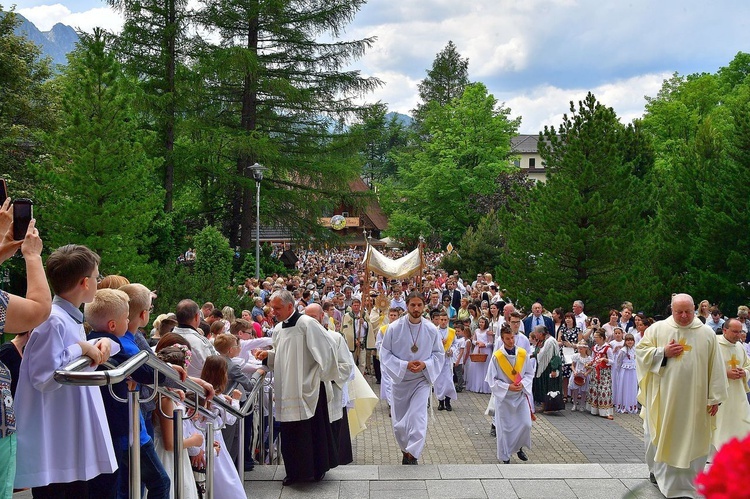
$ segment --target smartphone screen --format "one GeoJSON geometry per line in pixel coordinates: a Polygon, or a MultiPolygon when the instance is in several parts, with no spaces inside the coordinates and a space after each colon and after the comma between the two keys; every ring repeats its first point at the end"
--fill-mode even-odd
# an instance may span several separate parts
{"type": "Polygon", "coordinates": [[[7,198],[7,184],[5,179],[0,178],[0,206],[4,203],[7,198]]]}
{"type": "Polygon", "coordinates": [[[14,240],[24,240],[30,222],[33,216],[32,201],[29,199],[18,198],[13,203],[13,224],[14,240]]]}

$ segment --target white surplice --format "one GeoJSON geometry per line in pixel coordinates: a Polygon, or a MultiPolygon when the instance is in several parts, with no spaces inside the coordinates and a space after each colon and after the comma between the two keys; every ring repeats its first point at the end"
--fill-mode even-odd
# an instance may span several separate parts
{"type": "MultiPolygon", "coordinates": [[[[435,396],[442,402],[447,397],[454,401],[458,398],[453,380],[453,371],[452,367],[457,354],[457,344],[454,337],[453,342],[446,351],[444,347],[445,357],[441,371],[434,383],[435,396]]],[[[438,333],[440,337],[441,344],[445,341],[449,332],[449,328],[444,329],[438,329],[438,333]]]]}
{"type": "Polygon", "coordinates": [[[427,406],[432,386],[442,369],[444,361],[444,350],[436,327],[426,319],[421,318],[421,329],[410,327],[408,317],[403,317],[389,325],[381,346],[381,364],[393,380],[391,414],[395,437],[402,451],[418,458],[424,448],[427,428],[427,406]],[[427,367],[416,374],[407,370],[408,363],[415,360],[423,361],[427,367]],[[417,352],[412,351],[413,344],[417,346],[417,352]]]}
{"type": "Polygon", "coordinates": [[[313,417],[318,401],[321,382],[334,380],[339,376],[335,343],[320,323],[313,318],[296,312],[284,323],[280,323],[275,326],[273,337],[273,350],[268,351],[267,366],[274,371],[274,389],[276,405],[275,411],[276,419],[281,422],[303,421],[313,417]]]}
{"type": "MultiPolygon", "coordinates": [[[[534,368],[531,363],[528,354],[520,372],[523,389],[518,392],[510,391],[509,386],[514,382],[501,369],[494,353],[490,359],[486,380],[492,390],[495,406],[494,423],[496,427],[497,439],[497,456],[500,461],[506,461],[510,459],[510,454],[516,452],[522,447],[531,447],[531,431],[532,423],[531,414],[532,386],[534,375],[534,368]]],[[[517,355],[510,355],[502,346],[499,350],[500,354],[506,357],[511,366],[515,366],[517,355]]],[[[519,351],[521,347],[515,347],[515,354],[519,351]]]]}

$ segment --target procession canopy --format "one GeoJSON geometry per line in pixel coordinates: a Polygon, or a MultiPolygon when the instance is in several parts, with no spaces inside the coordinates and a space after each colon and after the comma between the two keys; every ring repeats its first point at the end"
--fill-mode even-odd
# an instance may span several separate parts
{"type": "Polygon", "coordinates": [[[392,279],[403,279],[421,273],[423,266],[421,243],[419,247],[408,254],[396,260],[391,259],[381,253],[373,247],[368,245],[364,260],[365,269],[368,273],[372,271],[376,273],[392,279]]]}

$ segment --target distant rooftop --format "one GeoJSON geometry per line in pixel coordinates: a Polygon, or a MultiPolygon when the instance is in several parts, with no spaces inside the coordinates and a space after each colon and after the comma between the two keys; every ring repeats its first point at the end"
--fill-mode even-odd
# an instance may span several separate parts
{"type": "Polygon", "coordinates": [[[538,147],[537,149],[539,135],[531,134],[520,134],[511,138],[511,151],[515,153],[531,153],[533,154],[538,152],[538,147]]]}

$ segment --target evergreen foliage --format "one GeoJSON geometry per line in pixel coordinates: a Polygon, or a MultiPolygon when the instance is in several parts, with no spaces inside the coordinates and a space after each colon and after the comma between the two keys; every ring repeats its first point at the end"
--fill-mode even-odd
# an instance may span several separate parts
{"type": "Polygon", "coordinates": [[[148,157],[142,145],[144,135],[133,118],[133,102],[137,95],[133,83],[126,78],[108,45],[111,39],[103,30],[96,29],[92,35],[82,34],[79,48],[70,55],[69,64],[58,80],[62,90],[61,127],[47,138],[52,153],[48,160],[40,163],[38,170],[43,189],[39,190],[37,215],[42,221],[41,226],[45,228],[47,244],[53,248],[73,242],[86,245],[103,257],[100,269],[103,274],[120,273],[133,281],[151,285],[154,281],[153,269],[148,260],[148,248],[154,239],[150,232],[151,225],[163,198],[163,193],[155,179],[154,172],[157,161],[148,157]]]}

